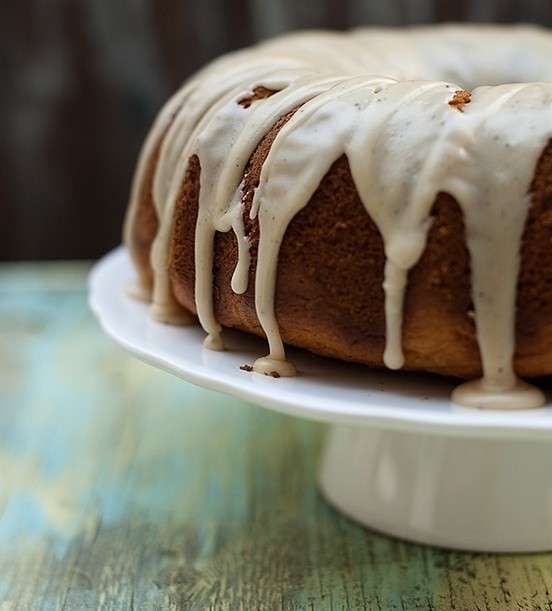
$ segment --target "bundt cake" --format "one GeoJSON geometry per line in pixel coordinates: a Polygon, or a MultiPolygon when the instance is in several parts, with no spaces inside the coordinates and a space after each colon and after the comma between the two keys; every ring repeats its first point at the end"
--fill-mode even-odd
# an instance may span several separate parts
{"type": "Polygon", "coordinates": [[[434,372],[466,379],[453,393],[453,400],[465,406],[500,408],[540,407],[545,401],[541,391],[518,378],[552,374],[552,36],[545,30],[528,26],[435,26],[400,30],[360,29],[349,33],[317,32],[293,33],[220,58],[191,78],[160,113],[145,143],[137,166],[123,237],[138,274],[134,295],[152,302],[152,317],[165,323],[186,324],[196,315],[206,332],[206,348],[222,349],[221,328],[225,325],[268,338],[269,355],[254,362],[254,371],[279,376],[294,375],[294,366],[285,357],[284,342],[323,355],[376,367],[434,372]]]}

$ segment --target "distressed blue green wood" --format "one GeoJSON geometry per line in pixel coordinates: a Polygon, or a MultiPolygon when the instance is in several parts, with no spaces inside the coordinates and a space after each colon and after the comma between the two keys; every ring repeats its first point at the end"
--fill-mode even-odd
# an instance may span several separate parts
{"type": "Polygon", "coordinates": [[[232,398],[199,389],[141,363],[126,354],[101,333],[86,305],[85,278],[87,266],[82,264],[0,266],[0,611],[69,610],[305,610],[537,610],[552,609],[552,555],[500,556],[449,553],[402,543],[360,528],[328,507],[317,493],[314,478],[325,427],[259,409],[232,398]]]}

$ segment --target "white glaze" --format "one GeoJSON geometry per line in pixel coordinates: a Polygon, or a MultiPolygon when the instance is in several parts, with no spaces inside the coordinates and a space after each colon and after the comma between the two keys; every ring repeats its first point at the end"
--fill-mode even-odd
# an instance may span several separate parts
{"type": "Polygon", "coordinates": [[[533,407],[543,404],[543,393],[518,381],[512,366],[515,343],[515,303],[520,241],[529,204],[528,191],[538,158],[552,134],[552,83],[535,83],[476,87],[463,111],[448,104],[456,91],[466,84],[552,79],[552,40],[546,32],[529,26],[506,28],[448,26],[405,30],[361,29],[345,35],[329,32],[294,33],[222,58],[206,68],[173,97],[155,124],[140,157],[125,228],[125,239],[135,260],[132,232],[144,174],[155,147],[162,141],[152,196],[161,223],[151,251],[154,278],[152,314],[166,322],[181,322],[183,310],[172,295],[167,265],[174,210],[191,155],[197,155],[201,166],[198,216],[195,244],[195,294],[198,317],[207,334],[206,347],[220,350],[223,345],[213,306],[213,247],[215,231],[235,231],[239,255],[231,286],[239,294],[247,289],[250,256],[242,218],[242,178],[248,159],[277,118],[300,107],[279,132],[264,163],[250,214],[258,217],[260,229],[255,285],[255,310],[269,342],[269,355],[255,362],[255,371],[293,376],[295,368],[287,362],[274,307],[279,249],[289,222],[308,202],[334,161],[346,154],[360,198],[383,238],[387,258],[384,283],[386,324],[385,365],[395,369],[404,364],[401,342],[403,301],[409,272],[424,252],[433,203],[439,191],[451,193],[462,207],[471,262],[474,312],[484,375],[483,380],[456,388],[454,401],[476,407],[533,407]],[[245,108],[239,102],[260,85],[278,92],[245,108]],[[444,77],[460,84],[442,82],[444,77]]]}

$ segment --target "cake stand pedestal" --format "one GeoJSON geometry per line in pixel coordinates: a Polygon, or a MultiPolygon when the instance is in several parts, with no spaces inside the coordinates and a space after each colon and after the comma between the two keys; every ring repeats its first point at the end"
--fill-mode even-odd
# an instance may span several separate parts
{"type": "Polygon", "coordinates": [[[475,551],[498,552],[532,552],[552,549],[552,443],[548,441],[518,441],[457,438],[431,434],[385,431],[369,428],[334,426],[330,432],[322,458],[319,480],[320,487],[327,500],[339,510],[361,523],[381,532],[412,541],[444,547],[475,551]]]}
{"type": "Polygon", "coordinates": [[[264,342],[240,333],[225,332],[226,350],[218,353],[203,349],[203,333],[199,327],[171,327],[151,321],[146,304],[130,300],[122,290],[134,277],[125,249],[119,248],[97,263],[90,276],[90,304],[106,332],[117,342],[143,360],[201,386],[226,392],[258,405],[292,415],[328,422],[331,426],[321,461],[319,484],[324,495],[333,506],[364,525],[390,535],[425,544],[475,551],[500,552],[526,552],[552,550],[552,409],[549,402],[542,410],[498,412],[463,409],[449,402],[452,383],[435,377],[372,371],[366,368],[315,357],[300,350],[290,353],[300,372],[299,377],[275,379],[240,370],[240,365],[252,362],[267,349],[264,342]]]}

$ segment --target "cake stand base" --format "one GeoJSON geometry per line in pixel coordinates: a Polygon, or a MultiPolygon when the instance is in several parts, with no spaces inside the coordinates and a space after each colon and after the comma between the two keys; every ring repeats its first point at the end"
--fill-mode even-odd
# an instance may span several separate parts
{"type": "Polygon", "coordinates": [[[538,440],[526,441],[449,437],[444,435],[397,432],[358,427],[332,426],[322,459],[319,482],[323,494],[332,505],[363,525],[389,535],[419,543],[473,551],[496,552],[532,552],[552,550],[552,442],[538,440]]]}

